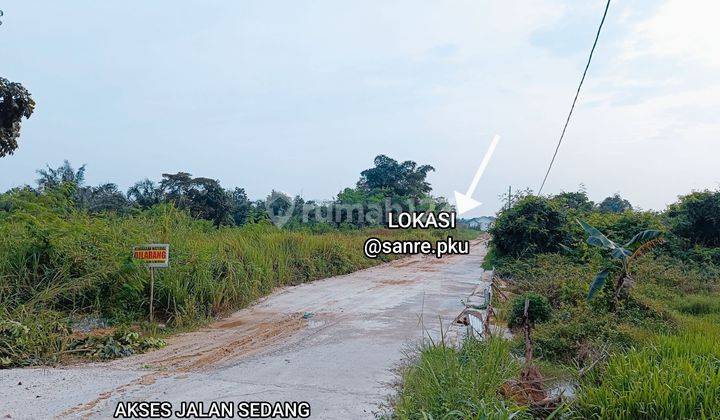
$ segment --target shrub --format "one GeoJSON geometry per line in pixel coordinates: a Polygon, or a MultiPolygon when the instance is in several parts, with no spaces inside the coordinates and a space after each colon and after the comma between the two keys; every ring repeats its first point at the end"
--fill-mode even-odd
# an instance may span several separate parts
{"type": "Polygon", "coordinates": [[[515,297],[512,302],[508,322],[509,327],[512,328],[523,324],[525,300],[529,300],[528,313],[528,318],[531,323],[540,323],[546,321],[550,318],[551,308],[547,298],[539,294],[532,292],[528,292],[515,297]]]}
{"type": "MultiPolygon", "coordinates": [[[[623,343],[628,341],[619,335],[616,326],[616,320],[606,313],[599,313],[585,306],[568,307],[555,311],[551,322],[547,322],[537,326],[533,332],[533,338],[536,355],[546,360],[568,363],[575,361],[582,363],[595,355],[602,343],[615,343],[619,341],[623,343]]],[[[521,344],[516,344],[519,349],[521,344]]]]}
{"type": "Polygon", "coordinates": [[[554,207],[546,198],[535,196],[527,196],[519,201],[511,209],[501,212],[490,231],[493,237],[492,242],[497,251],[499,257],[507,256],[516,257],[526,257],[534,254],[559,251],[561,245],[566,239],[566,233],[563,228],[566,222],[565,214],[554,207]]]}
{"type": "Polygon", "coordinates": [[[510,286],[514,292],[520,293],[531,291],[546,297],[554,309],[569,305],[576,305],[584,302],[586,295],[585,291],[597,265],[583,265],[574,263],[569,257],[558,254],[540,254],[530,259],[507,262],[497,271],[500,276],[511,279],[510,286]]]}

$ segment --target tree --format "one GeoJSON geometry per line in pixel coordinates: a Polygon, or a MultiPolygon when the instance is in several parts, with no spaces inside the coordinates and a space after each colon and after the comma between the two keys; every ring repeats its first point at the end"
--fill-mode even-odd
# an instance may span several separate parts
{"type": "Polygon", "coordinates": [[[304,199],[299,195],[297,195],[293,198],[293,202],[292,215],[300,221],[302,217],[305,204],[306,204],[304,199]]]}
{"type": "Polygon", "coordinates": [[[137,182],[127,190],[127,197],[131,203],[138,205],[141,209],[146,209],[158,204],[163,200],[162,191],[158,188],[154,182],[146,178],[146,179],[137,182]]]}
{"type": "Polygon", "coordinates": [[[231,205],[230,195],[220,186],[219,181],[207,178],[194,178],[192,186],[187,192],[189,203],[190,212],[193,217],[200,218],[213,221],[214,225],[217,227],[228,222],[229,220],[231,205]]]}
{"type": "Polygon", "coordinates": [[[378,155],[374,160],[374,167],[361,172],[361,177],[357,184],[359,188],[365,189],[374,192],[380,190],[391,196],[405,196],[415,198],[421,198],[432,190],[431,186],[426,180],[427,174],[435,169],[429,165],[422,165],[418,167],[416,163],[412,161],[405,161],[401,163],[385,155],[378,155]]]}
{"type": "Polygon", "coordinates": [[[602,212],[609,213],[622,213],[629,210],[633,208],[631,204],[628,200],[622,198],[619,193],[615,193],[614,195],[606,198],[598,205],[598,210],[602,212]]]}
{"type": "Polygon", "coordinates": [[[430,184],[427,180],[427,175],[435,169],[429,165],[422,165],[418,166],[416,162],[410,161],[399,162],[385,155],[378,155],[374,160],[374,166],[361,172],[361,176],[355,188],[346,188],[338,194],[334,204],[341,204],[341,206],[332,206],[330,218],[334,224],[350,224],[358,227],[380,224],[384,219],[388,212],[396,212],[401,210],[423,212],[433,212],[446,209],[447,203],[443,197],[436,198],[429,195],[432,189],[430,184]]]}
{"type": "Polygon", "coordinates": [[[242,188],[235,188],[230,194],[230,198],[231,206],[230,215],[233,220],[234,224],[239,226],[248,222],[250,216],[252,203],[248,198],[244,189],[242,188]]]}
{"type": "Polygon", "coordinates": [[[266,202],[263,200],[257,200],[251,204],[248,216],[248,222],[257,223],[270,220],[266,206],[266,202]]]}
{"type": "Polygon", "coordinates": [[[720,247],[720,191],[697,191],[681,197],[679,202],[670,206],[667,212],[672,232],[692,244],[696,244],[708,247],[720,247]]]}
{"type": "Polygon", "coordinates": [[[187,209],[193,217],[210,220],[217,226],[229,222],[232,203],[230,194],[223,189],[217,180],[202,177],[194,178],[189,173],[179,172],[175,174],[162,174],[163,179],[160,184],[160,190],[165,201],[171,202],[180,209],[187,209]]]}
{"type": "Polygon", "coordinates": [[[79,188],[76,194],[76,203],[79,207],[87,210],[92,213],[96,213],[108,211],[119,213],[126,211],[129,207],[129,203],[126,197],[118,188],[116,184],[111,183],[107,183],[94,187],[83,187],[79,188]]]}
{"type": "Polygon", "coordinates": [[[292,217],[294,202],[290,196],[282,192],[277,191],[273,189],[270,194],[266,197],[265,204],[265,208],[269,217],[277,226],[281,227],[292,217]]]}
{"type": "Polygon", "coordinates": [[[188,192],[193,186],[193,180],[191,174],[186,172],[180,172],[173,174],[162,174],[162,179],[160,183],[160,190],[164,200],[174,203],[177,208],[186,208],[188,204],[187,201],[188,197],[187,196],[188,192]]]}
{"type": "Polygon", "coordinates": [[[30,118],[35,108],[35,103],[27,89],[19,83],[9,82],[7,79],[0,77],[0,158],[12,154],[18,148],[17,139],[19,138],[22,118],[30,118]]]}
{"type": "Polygon", "coordinates": [[[562,208],[583,211],[591,211],[595,204],[589,199],[585,191],[581,190],[576,192],[563,192],[552,197],[552,201],[557,202],[562,208]]]}
{"type": "Polygon", "coordinates": [[[63,164],[57,168],[52,168],[48,165],[46,165],[46,169],[41,169],[36,171],[39,177],[36,181],[39,189],[44,190],[51,189],[67,183],[72,184],[76,187],[80,187],[83,186],[85,178],[85,164],[76,170],[75,170],[67,160],[64,160],[63,164]]]}

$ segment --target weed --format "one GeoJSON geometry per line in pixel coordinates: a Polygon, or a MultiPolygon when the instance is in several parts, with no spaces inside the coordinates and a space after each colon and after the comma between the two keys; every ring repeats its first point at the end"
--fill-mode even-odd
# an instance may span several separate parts
{"type": "Polygon", "coordinates": [[[499,338],[483,341],[467,339],[460,350],[447,346],[443,343],[427,344],[419,350],[417,363],[407,368],[403,375],[403,389],[396,402],[395,414],[398,419],[423,419],[427,418],[446,419],[496,419],[521,418],[525,413],[513,403],[501,399],[498,395],[498,391],[506,380],[519,374],[521,364],[509,354],[509,342],[499,338]]]}

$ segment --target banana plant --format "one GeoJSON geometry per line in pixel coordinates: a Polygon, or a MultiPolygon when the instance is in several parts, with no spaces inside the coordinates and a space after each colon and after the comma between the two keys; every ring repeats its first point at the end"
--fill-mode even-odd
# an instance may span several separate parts
{"type": "Polygon", "coordinates": [[[627,280],[632,280],[631,269],[631,263],[640,256],[662,242],[661,233],[659,230],[644,230],[638,233],[628,242],[622,246],[609,239],[597,229],[583,221],[577,220],[584,230],[588,235],[587,242],[588,244],[605,250],[610,251],[611,263],[597,274],[590,286],[587,298],[589,300],[601,289],[612,272],[619,268],[619,273],[615,282],[614,295],[614,300],[616,305],[621,290],[627,280]]]}

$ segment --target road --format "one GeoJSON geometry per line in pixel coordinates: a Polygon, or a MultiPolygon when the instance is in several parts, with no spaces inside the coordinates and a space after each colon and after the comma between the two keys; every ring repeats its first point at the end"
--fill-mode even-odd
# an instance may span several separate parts
{"type": "Polygon", "coordinates": [[[251,306],[202,329],[170,338],[167,348],[110,362],[55,368],[31,368],[0,371],[0,418],[110,418],[119,401],[171,401],[176,409],[181,401],[308,401],[311,406],[312,418],[341,419],[374,418],[396,388],[398,367],[406,358],[407,353],[427,334],[437,337],[442,323],[445,329],[463,308],[460,301],[472,292],[482,275],[481,263],[486,251],[484,242],[473,241],[469,255],[454,255],[441,258],[414,256],[353,273],[281,289],[251,306]]]}

